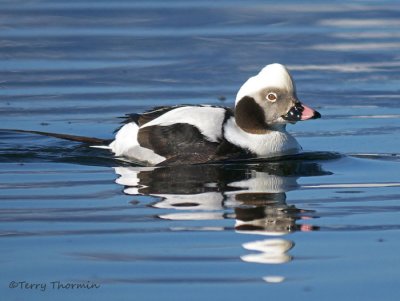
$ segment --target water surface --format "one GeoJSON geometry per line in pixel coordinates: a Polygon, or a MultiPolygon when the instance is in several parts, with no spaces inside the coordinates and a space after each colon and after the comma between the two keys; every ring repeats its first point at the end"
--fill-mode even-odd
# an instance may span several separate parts
{"type": "Polygon", "coordinates": [[[153,106],[181,104],[211,104],[231,106],[236,93],[242,83],[267,63],[278,62],[288,65],[296,81],[299,99],[321,111],[321,120],[298,123],[288,128],[308,152],[307,156],[279,160],[175,167],[145,168],[116,161],[105,151],[92,149],[80,144],[36,135],[0,130],[0,245],[2,257],[1,294],[8,300],[68,300],[72,298],[104,300],[185,300],[258,299],[273,298],[281,300],[396,300],[399,292],[399,202],[400,198],[399,85],[400,8],[397,1],[290,1],[278,4],[270,1],[120,1],[3,1],[0,6],[0,113],[3,129],[34,130],[111,138],[125,113],[140,112],[153,106]],[[86,283],[87,288],[71,288],[75,283],[86,283]],[[8,288],[13,280],[17,288],[8,288]]]}

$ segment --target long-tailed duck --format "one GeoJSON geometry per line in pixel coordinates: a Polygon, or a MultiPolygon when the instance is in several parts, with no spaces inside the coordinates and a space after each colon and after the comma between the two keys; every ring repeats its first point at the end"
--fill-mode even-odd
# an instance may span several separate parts
{"type": "Polygon", "coordinates": [[[208,105],[183,105],[167,107],[159,107],[141,114],[132,114],[127,116],[126,123],[117,132],[115,138],[108,147],[116,156],[141,162],[148,165],[189,164],[210,162],[241,157],[271,157],[294,154],[300,151],[301,147],[293,136],[286,131],[286,124],[304,120],[320,118],[321,114],[301,103],[297,98],[295,85],[289,71],[282,64],[270,64],[265,67],[255,76],[248,79],[239,90],[236,97],[234,111],[228,108],[208,105]]]}

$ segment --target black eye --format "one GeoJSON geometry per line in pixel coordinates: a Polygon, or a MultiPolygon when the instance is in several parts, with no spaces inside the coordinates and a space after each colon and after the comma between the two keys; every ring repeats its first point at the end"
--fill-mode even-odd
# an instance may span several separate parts
{"type": "Polygon", "coordinates": [[[271,102],[275,102],[277,99],[277,94],[273,92],[271,92],[267,94],[266,99],[271,102]]]}

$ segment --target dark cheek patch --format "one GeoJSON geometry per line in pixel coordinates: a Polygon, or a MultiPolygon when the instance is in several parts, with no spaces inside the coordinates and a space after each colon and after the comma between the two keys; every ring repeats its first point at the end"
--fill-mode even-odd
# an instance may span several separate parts
{"type": "Polygon", "coordinates": [[[262,109],[256,102],[252,97],[245,96],[238,102],[235,108],[235,116],[236,124],[243,130],[249,133],[258,134],[264,134],[268,132],[267,125],[265,121],[264,111],[262,109]]]}

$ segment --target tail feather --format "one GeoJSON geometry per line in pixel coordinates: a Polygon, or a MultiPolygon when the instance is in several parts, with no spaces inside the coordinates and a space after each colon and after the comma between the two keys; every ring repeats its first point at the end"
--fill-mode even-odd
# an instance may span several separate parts
{"type": "Polygon", "coordinates": [[[27,133],[34,134],[51,137],[67,140],[72,141],[95,145],[102,145],[106,146],[112,142],[112,140],[108,139],[103,139],[91,137],[87,137],[74,135],[64,134],[55,133],[39,131],[28,130],[8,129],[2,129],[3,131],[7,131],[23,133],[27,133]]]}

